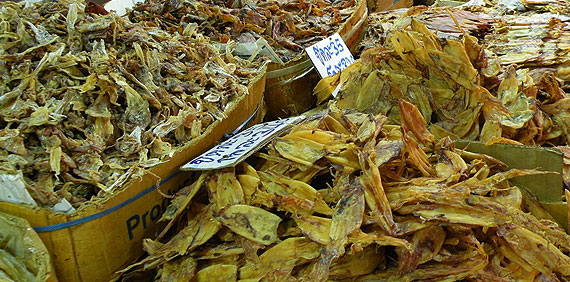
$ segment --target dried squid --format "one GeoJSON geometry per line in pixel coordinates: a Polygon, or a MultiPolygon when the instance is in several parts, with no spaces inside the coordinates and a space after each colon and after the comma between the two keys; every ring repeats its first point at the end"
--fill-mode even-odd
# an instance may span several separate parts
{"type": "Polygon", "coordinates": [[[131,178],[166,160],[179,148],[188,141],[198,137],[215,121],[226,117],[224,111],[248,92],[247,86],[257,75],[262,65],[235,58],[214,48],[199,33],[185,36],[133,23],[112,13],[104,15],[84,12],[84,5],[79,2],[61,0],[32,3],[1,2],[0,7],[0,81],[0,169],[2,176],[15,175],[14,183],[22,183],[40,207],[51,207],[64,199],[76,207],[95,195],[111,192],[131,178]]]}
{"type": "MultiPolygon", "coordinates": [[[[440,34],[441,30],[429,16],[439,10],[408,9],[408,13],[393,22],[383,34],[385,38],[383,43],[365,50],[359,60],[341,73],[321,81],[315,90],[321,101],[325,100],[330,89],[340,84],[338,107],[387,115],[389,123],[399,124],[398,100],[403,99],[417,106],[423,116],[429,123],[429,130],[437,138],[449,137],[455,139],[479,140],[489,144],[500,143],[527,145],[570,145],[570,119],[565,81],[561,78],[570,45],[561,42],[566,38],[566,23],[551,19],[554,40],[545,40],[553,49],[537,47],[545,53],[533,59],[520,52],[510,52],[511,57],[524,56],[521,60],[509,59],[504,50],[510,46],[520,46],[517,40],[502,39],[509,44],[499,42],[500,35],[475,36],[468,34],[477,25],[469,24],[470,17],[463,17],[463,10],[452,10],[448,13],[449,21],[455,24],[456,37],[440,34]],[[544,66],[544,61],[552,62],[552,66],[544,66]],[[541,62],[541,66],[532,63],[541,62]]],[[[509,34],[517,34],[520,29],[515,26],[509,34]]],[[[494,23],[495,33],[500,29],[499,23],[494,23]]],[[[545,38],[536,40],[544,43],[545,38]]]]}
{"type": "Polygon", "coordinates": [[[487,156],[454,149],[454,142],[447,138],[436,141],[427,129],[419,109],[403,100],[398,100],[399,110],[415,113],[413,117],[400,117],[403,126],[388,125],[386,116],[339,110],[335,103],[329,104],[328,109],[315,113],[248,160],[233,168],[203,172],[197,181],[179,194],[171,207],[178,215],[164,217],[171,222],[162,234],[170,234],[155,240],[147,239],[145,245],[149,256],[126,269],[132,273],[154,273],[156,281],[177,281],[173,276],[196,281],[320,281],[520,281],[564,281],[570,278],[570,237],[554,222],[536,217],[542,210],[539,204],[534,212],[525,209],[522,203],[525,197],[519,188],[510,184],[508,179],[518,176],[544,173],[536,170],[505,170],[505,165],[487,156]],[[216,222],[206,226],[213,216],[216,222]]]}
{"type": "Polygon", "coordinates": [[[280,61],[286,62],[295,58],[307,47],[337,32],[340,27],[352,14],[358,2],[354,0],[331,1],[327,0],[309,1],[298,0],[276,1],[233,1],[205,0],[193,1],[147,0],[134,8],[128,15],[132,21],[151,26],[159,26],[172,32],[176,31],[182,34],[196,30],[204,34],[214,41],[224,43],[232,41],[240,43],[254,43],[261,38],[265,39],[273,49],[280,61]]]}

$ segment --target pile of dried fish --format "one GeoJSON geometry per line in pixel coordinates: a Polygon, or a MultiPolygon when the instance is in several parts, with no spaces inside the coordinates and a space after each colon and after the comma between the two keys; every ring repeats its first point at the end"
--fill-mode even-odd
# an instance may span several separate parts
{"type": "Polygon", "coordinates": [[[244,162],[237,167],[202,173],[196,182],[182,190],[162,218],[171,221],[156,241],[147,239],[143,245],[150,256],[129,268],[141,271],[158,269],[156,280],[164,281],[264,281],[557,281],[570,279],[570,238],[537,204],[523,205],[524,196],[518,187],[510,185],[507,179],[518,176],[540,173],[532,170],[504,170],[504,164],[488,156],[457,149],[448,137],[437,142],[429,132],[419,110],[409,103],[400,99],[399,108],[402,126],[386,125],[386,116],[340,111],[332,104],[327,111],[319,112],[274,141],[248,163],[244,162]]]}
{"type": "Polygon", "coordinates": [[[426,120],[430,121],[430,131],[438,138],[450,137],[457,139],[480,140],[484,142],[532,145],[568,145],[570,141],[570,98],[561,87],[553,72],[543,69],[515,69],[513,65],[502,69],[499,59],[480,45],[475,37],[465,34],[459,40],[439,38],[415,17],[405,17],[396,21],[388,33],[384,45],[366,50],[357,62],[338,75],[322,80],[315,90],[322,102],[338,83],[341,83],[338,107],[387,115],[391,123],[399,124],[398,99],[405,99],[418,107],[426,120]]]}
{"type": "Polygon", "coordinates": [[[109,192],[143,171],[162,162],[188,141],[201,135],[214,121],[224,118],[224,112],[248,91],[247,86],[260,72],[261,66],[220,52],[205,41],[204,37],[196,33],[173,34],[160,29],[141,26],[112,14],[100,15],[83,12],[83,4],[61,0],[31,4],[4,2],[0,5],[0,94],[0,141],[0,168],[2,175],[17,175],[16,184],[23,183],[39,206],[51,207],[64,199],[76,206],[102,191],[109,192]]]}
{"type": "MultiPolygon", "coordinates": [[[[570,89],[570,12],[562,15],[549,13],[505,16],[500,18],[497,22],[493,32],[487,35],[484,40],[485,48],[494,53],[498,58],[501,65],[505,67],[516,64],[517,68],[540,69],[543,71],[554,73],[556,77],[564,82],[566,87],[570,89]]],[[[570,10],[570,3],[568,7],[570,10]]]]}
{"type": "Polygon", "coordinates": [[[159,26],[169,31],[182,33],[186,30],[198,30],[208,36],[211,40],[223,43],[231,41],[243,43],[252,43],[263,37],[275,51],[281,61],[286,62],[296,57],[307,47],[337,32],[341,24],[351,16],[357,4],[357,0],[340,0],[336,1],[322,0],[313,1],[293,0],[280,1],[276,0],[264,1],[210,1],[206,0],[194,1],[147,0],[137,5],[129,14],[129,18],[134,22],[139,22],[151,26],[159,26]]]}

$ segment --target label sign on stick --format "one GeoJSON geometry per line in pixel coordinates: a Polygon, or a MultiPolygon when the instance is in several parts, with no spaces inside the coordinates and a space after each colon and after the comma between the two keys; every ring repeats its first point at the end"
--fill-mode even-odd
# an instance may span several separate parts
{"type": "Polygon", "coordinates": [[[255,125],[241,132],[208,151],[181,167],[182,171],[195,170],[210,170],[228,167],[232,167],[243,161],[265,145],[275,137],[286,129],[291,125],[301,121],[306,118],[303,116],[298,116],[285,119],[278,120],[255,125]]]}
{"type": "Polygon", "coordinates": [[[337,33],[305,49],[309,57],[320,74],[323,78],[337,73],[344,69],[353,63],[354,59],[348,47],[338,33],[337,33]]]}

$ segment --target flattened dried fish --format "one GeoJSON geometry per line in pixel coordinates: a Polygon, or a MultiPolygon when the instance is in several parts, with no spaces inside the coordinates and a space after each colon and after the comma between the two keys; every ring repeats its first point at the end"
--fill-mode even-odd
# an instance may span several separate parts
{"type": "MultiPolygon", "coordinates": [[[[570,262],[570,237],[555,223],[540,215],[540,206],[523,205],[524,198],[518,187],[509,185],[508,179],[516,176],[543,173],[535,170],[509,170],[501,163],[489,157],[455,149],[452,140],[448,138],[433,142],[420,112],[413,104],[406,105],[405,111],[416,113],[418,122],[404,127],[384,124],[385,116],[339,110],[333,102],[329,109],[319,112],[264,148],[263,152],[232,169],[223,169],[202,174],[226,186],[240,195],[240,186],[232,184],[237,177],[250,204],[228,204],[214,215],[224,225],[217,234],[185,254],[177,253],[173,248],[189,229],[206,219],[196,215],[197,209],[217,211],[218,197],[188,194],[190,209],[180,212],[187,215],[190,221],[177,221],[181,232],[149,249],[149,257],[156,258],[158,254],[176,254],[175,259],[198,259],[197,279],[224,279],[244,281],[540,281],[534,279],[570,279],[566,264],[570,262]],[[425,155],[425,167],[435,171],[428,174],[415,164],[409,148],[409,140],[414,140],[415,150],[425,155]],[[317,148],[324,148],[325,154],[313,154],[309,158],[298,152],[304,150],[308,143],[317,148]],[[288,150],[279,150],[275,147],[285,140],[288,150]],[[315,209],[319,199],[323,208],[315,209]],[[200,208],[205,200],[209,206],[200,208]],[[383,156],[381,148],[388,148],[383,156]]],[[[160,273],[170,273],[172,262],[156,259],[142,263],[160,273]]],[[[412,119],[401,117],[403,125],[412,119]]],[[[172,204],[179,208],[181,199],[172,204]]]]}

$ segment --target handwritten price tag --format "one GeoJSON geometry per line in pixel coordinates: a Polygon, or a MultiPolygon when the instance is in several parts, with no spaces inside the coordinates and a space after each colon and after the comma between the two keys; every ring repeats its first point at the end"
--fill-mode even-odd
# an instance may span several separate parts
{"type": "Polygon", "coordinates": [[[305,49],[314,65],[317,69],[322,78],[338,73],[353,63],[354,59],[350,51],[343,40],[338,33],[337,33],[305,49]]]}
{"type": "Polygon", "coordinates": [[[303,120],[305,116],[298,116],[255,125],[234,136],[208,151],[181,167],[182,171],[195,170],[210,170],[228,167],[233,167],[250,156],[269,142],[290,126],[303,120]]]}

